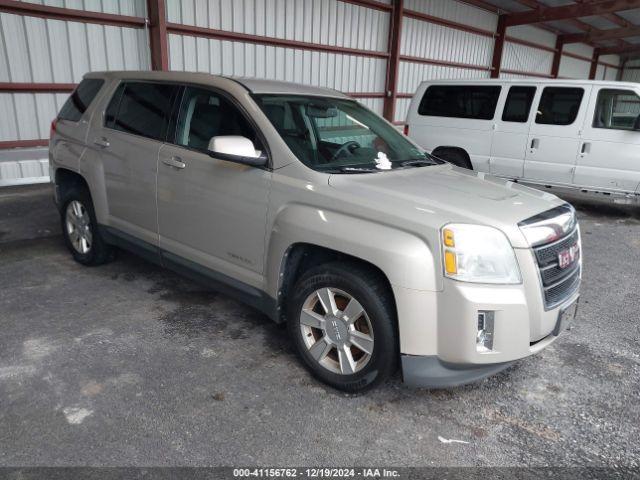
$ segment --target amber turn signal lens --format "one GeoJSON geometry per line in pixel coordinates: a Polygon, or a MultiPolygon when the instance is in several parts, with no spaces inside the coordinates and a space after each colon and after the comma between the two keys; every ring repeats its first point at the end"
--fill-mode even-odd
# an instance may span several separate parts
{"type": "Polygon", "coordinates": [[[450,251],[446,250],[448,251],[445,251],[445,266],[447,273],[452,274],[456,274],[457,272],[457,264],[456,257],[454,253],[455,252],[450,251]]]}
{"type": "Polygon", "coordinates": [[[445,229],[443,231],[443,241],[445,246],[450,247],[454,247],[455,245],[453,230],[445,229]]]}

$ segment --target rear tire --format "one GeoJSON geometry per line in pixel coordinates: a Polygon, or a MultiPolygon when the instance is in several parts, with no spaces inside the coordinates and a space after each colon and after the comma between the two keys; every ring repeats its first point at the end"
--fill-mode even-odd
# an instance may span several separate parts
{"type": "Polygon", "coordinates": [[[329,263],[309,270],[297,282],[292,290],[293,294],[288,304],[288,329],[299,356],[312,375],[330,386],[343,391],[354,393],[368,390],[391,376],[397,368],[399,356],[395,305],[386,279],[376,270],[353,263],[329,263]]]}
{"type": "Polygon", "coordinates": [[[87,266],[101,265],[110,261],[115,257],[115,249],[104,241],[99,231],[91,196],[88,190],[81,186],[74,186],[67,191],[61,201],[60,213],[62,230],[65,243],[75,261],[87,266]]]}
{"type": "Polygon", "coordinates": [[[468,156],[465,152],[455,149],[450,149],[446,148],[448,149],[436,150],[435,156],[444,160],[450,163],[459,167],[468,169],[473,170],[472,165],[468,156]]]}

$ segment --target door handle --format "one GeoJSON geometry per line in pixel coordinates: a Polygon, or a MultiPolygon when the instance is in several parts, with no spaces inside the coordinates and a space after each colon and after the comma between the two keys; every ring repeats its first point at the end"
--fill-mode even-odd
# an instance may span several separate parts
{"type": "Polygon", "coordinates": [[[583,142],[580,153],[581,155],[582,156],[583,156],[588,153],[589,153],[591,144],[589,143],[591,142],[583,142]]]}
{"type": "Polygon", "coordinates": [[[164,164],[177,169],[184,169],[187,165],[182,161],[180,157],[175,157],[175,156],[170,158],[166,158],[162,160],[164,164]]]}
{"type": "Polygon", "coordinates": [[[533,150],[534,150],[538,148],[539,144],[539,140],[538,138],[534,138],[531,140],[530,149],[533,150]]]}
{"type": "Polygon", "coordinates": [[[93,143],[97,146],[101,148],[107,148],[110,146],[110,142],[104,137],[100,137],[102,138],[95,139],[93,143]]]}

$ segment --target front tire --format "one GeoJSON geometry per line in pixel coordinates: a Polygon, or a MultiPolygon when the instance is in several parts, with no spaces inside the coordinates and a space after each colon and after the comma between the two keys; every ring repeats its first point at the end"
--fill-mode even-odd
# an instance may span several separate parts
{"type": "Polygon", "coordinates": [[[65,242],[75,261],[84,265],[91,266],[103,264],[113,259],[114,255],[114,248],[107,244],[100,234],[90,194],[86,188],[78,187],[73,187],[67,193],[62,200],[60,212],[62,229],[65,242]]]}
{"type": "Polygon", "coordinates": [[[290,334],[299,355],[305,365],[315,377],[337,389],[353,393],[365,391],[382,382],[395,372],[399,355],[396,322],[395,306],[388,284],[382,275],[373,269],[350,263],[331,263],[308,270],[295,284],[288,310],[288,325],[290,334]]]}

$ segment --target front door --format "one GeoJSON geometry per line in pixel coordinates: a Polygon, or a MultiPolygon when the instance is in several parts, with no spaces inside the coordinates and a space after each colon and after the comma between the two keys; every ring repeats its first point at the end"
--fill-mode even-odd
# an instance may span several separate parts
{"type": "Polygon", "coordinates": [[[545,87],[538,94],[537,111],[529,132],[524,169],[524,179],[540,183],[545,183],[559,185],[571,185],[580,139],[580,131],[587,108],[591,86],[577,87],[568,85],[562,86],[545,87]]]}
{"type": "Polygon", "coordinates": [[[253,141],[256,149],[264,150],[257,132],[233,101],[217,91],[199,87],[186,87],[178,114],[175,139],[161,147],[158,164],[158,219],[161,248],[171,260],[181,262],[187,266],[195,264],[258,288],[262,286],[262,280],[268,198],[271,174],[268,170],[217,159],[208,149],[211,137],[225,135],[240,135],[253,141]]]}
{"type": "Polygon", "coordinates": [[[595,112],[587,116],[584,123],[582,143],[580,147],[574,178],[574,185],[581,187],[620,192],[635,192],[640,182],[640,130],[640,98],[635,91],[628,89],[619,89],[603,86],[595,86],[591,98],[589,112],[595,112]]]}
{"type": "Polygon", "coordinates": [[[532,116],[531,107],[536,91],[536,86],[510,86],[501,116],[496,120],[492,142],[490,164],[490,173],[500,176],[511,178],[520,178],[523,174],[525,157],[529,131],[532,116]]]}

